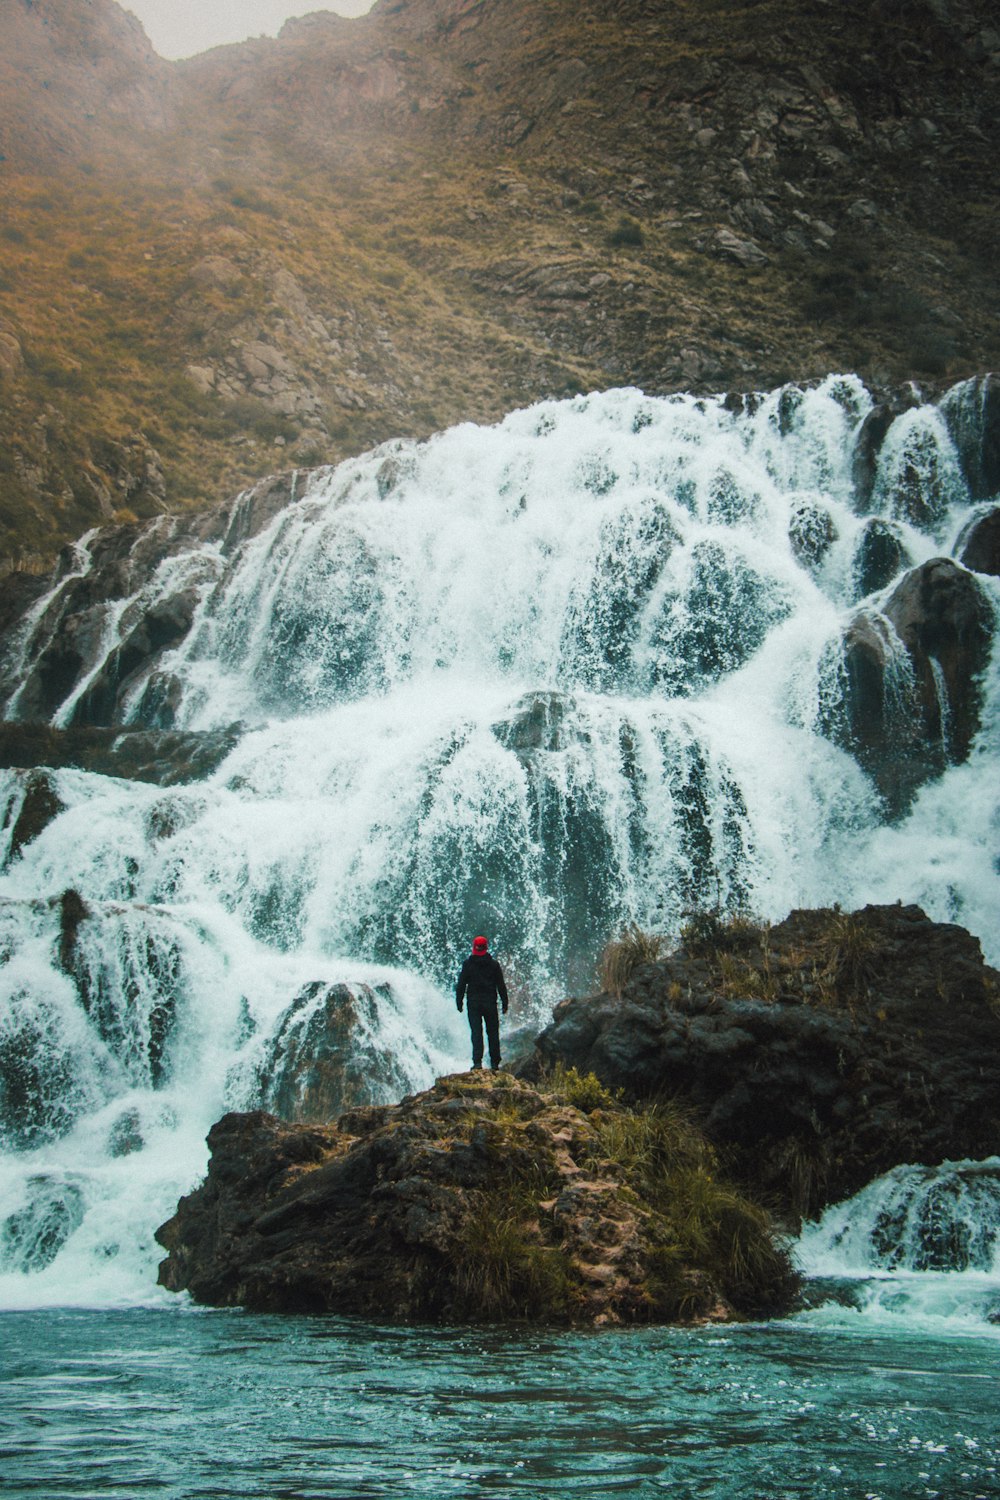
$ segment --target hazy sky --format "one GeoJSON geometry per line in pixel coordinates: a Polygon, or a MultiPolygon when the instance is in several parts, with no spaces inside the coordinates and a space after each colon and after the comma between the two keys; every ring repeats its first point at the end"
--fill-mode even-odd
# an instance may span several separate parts
{"type": "Polygon", "coordinates": [[[347,16],[361,15],[371,9],[372,0],[308,0],[121,0],[122,5],[139,18],[156,51],[164,58],[175,59],[189,56],[215,46],[264,34],[275,35],[287,18],[325,9],[347,16]]]}

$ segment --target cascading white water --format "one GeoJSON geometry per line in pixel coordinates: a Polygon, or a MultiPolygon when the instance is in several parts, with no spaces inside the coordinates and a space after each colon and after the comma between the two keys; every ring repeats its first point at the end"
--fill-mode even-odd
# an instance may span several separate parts
{"type": "MultiPolygon", "coordinates": [[[[473,930],[486,930],[507,967],[521,1020],[543,1022],[549,1003],[588,984],[602,942],[626,921],[672,933],[692,905],[717,903],[779,919],[794,905],[915,899],[935,918],[963,921],[996,960],[998,662],[990,667],[981,732],[969,760],[922,790],[908,818],[885,826],[875,791],[855,761],[820,732],[837,683],[834,645],[857,598],[857,543],[870,517],[855,510],[851,447],[872,399],[855,377],[833,377],[816,390],[777,392],[740,414],[720,400],[653,399],[631,390],[537,405],[490,429],[461,426],[420,445],[396,443],[316,475],[264,531],[230,552],[211,542],[166,556],[135,596],[106,607],[100,652],[53,713],[65,725],[108,652],[145,609],[184,587],[197,599],[188,635],[132,685],[128,714],[143,723],[167,679],[174,724],[200,732],[243,721],[242,740],[207,781],[168,790],[64,769],[49,778],[62,811],[6,864],[0,880],[0,1110],[6,1219],[0,1227],[0,1300],[150,1297],[153,1229],[204,1168],[206,1129],[227,1108],[267,1103],[272,1053],[303,1006],[342,984],[356,992],[365,1047],[393,1062],[371,1076],[370,1098],[417,1086],[466,1061],[467,1037],[448,992],[473,930]],[[81,904],[68,939],[65,892],[81,904]]],[[[936,409],[918,408],[888,436],[871,506],[915,564],[948,550],[972,511],[946,427],[936,409]]],[[[25,672],[45,646],[54,595],[32,609],[19,642],[25,672]]],[[[7,849],[26,794],[25,776],[8,771],[0,781],[7,849]]],[[[89,567],[85,537],[73,570],[89,567]]]]}
{"type": "Polygon", "coordinates": [[[847,1316],[876,1325],[906,1322],[924,1331],[947,1327],[1000,1335],[1000,1157],[984,1161],[947,1163],[937,1167],[901,1166],[870,1184],[852,1199],[828,1209],[818,1222],[806,1226],[797,1244],[797,1260],[804,1274],[834,1296],[827,1296],[820,1316],[826,1322],[847,1316]]]}

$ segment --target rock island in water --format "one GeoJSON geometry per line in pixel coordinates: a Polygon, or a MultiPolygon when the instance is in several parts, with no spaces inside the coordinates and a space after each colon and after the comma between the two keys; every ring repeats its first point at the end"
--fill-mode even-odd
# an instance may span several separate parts
{"type": "Polygon", "coordinates": [[[775,927],[703,917],[689,924],[683,946],[669,956],[620,968],[613,992],[562,1003],[519,1072],[454,1074],[400,1103],[350,1109],[336,1124],[287,1123],[264,1111],[228,1114],[211,1129],[208,1177],[156,1234],[169,1253],[160,1270],[160,1283],[209,1304],[284,1311],[355,1312],[400,1320],[525,1318],[606,1324],[721,1320],[778,1315],[794,1303],[797,1277],[761,1203],[767,1201],[787,1222],[820,1209],[897,1164],[989,1155],[1000,1150],[1000,975],[983,964],[978,942],[959,927],[931,922],[918,907],[796,912],[775,927]]]}
{"type": "Polygon", "coordinates": [[[160,1268],[160,1283],[207,1303],[273,1310],[355,1312],[406,1320],[531,1318],[600,1324],[717,1319],[766,1315],[787,1308],[795,1282],[789,1260],[773,1241],[767,1215],[719,1177],[715,1151],[675,1104],[631,1110],[572,1069],[548,1087],[535,1087],[506,1073],[473,1072],[441,1078],[431,1089],[393,1105],[356,1108],[332,1126],[290,1125],[265,1112],[226,1115],[210,1132],[211,1161],[206,1181],[156,1234],[170,1253],[160,1268]]]}

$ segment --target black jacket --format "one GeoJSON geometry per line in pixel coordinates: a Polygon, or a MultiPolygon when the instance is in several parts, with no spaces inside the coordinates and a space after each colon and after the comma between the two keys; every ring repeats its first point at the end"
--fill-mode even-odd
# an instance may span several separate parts
{"type": "Polygon", "coordinates": [[[508,998],[506,986],[501,966],[493,956],[488,953],[479,955],[472,954],[463,962],[456,989],[456,1001],[460,1006],[467,992],[470,1001],[495,1002],[498,993],[506,1009],[508,998]]]}

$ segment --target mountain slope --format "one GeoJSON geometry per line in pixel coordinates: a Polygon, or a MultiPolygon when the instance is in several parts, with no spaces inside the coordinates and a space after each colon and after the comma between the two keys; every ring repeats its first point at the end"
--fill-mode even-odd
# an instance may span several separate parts
{"type": "Polygon", "coordinates": [[[0,265],[0,554],[28,566],[97,520],[202,504],[274,468],[332,459],[397,434],[418,435],[466,418],[487,421],[538,396],[631,382],[652,390],[749,388],[852,366],[874,382],[946,382],[1000,362],[994,263],[1000,38],[987,0],[755,0],[579,0],[382,0],[368,17],[349,22],[321,12],[288,24],[277,41],[263,39],[172,65],[155,57],[134,20],[109,0],[16,0],[0,95],[0,142],[6,206],[0,265]]]}

